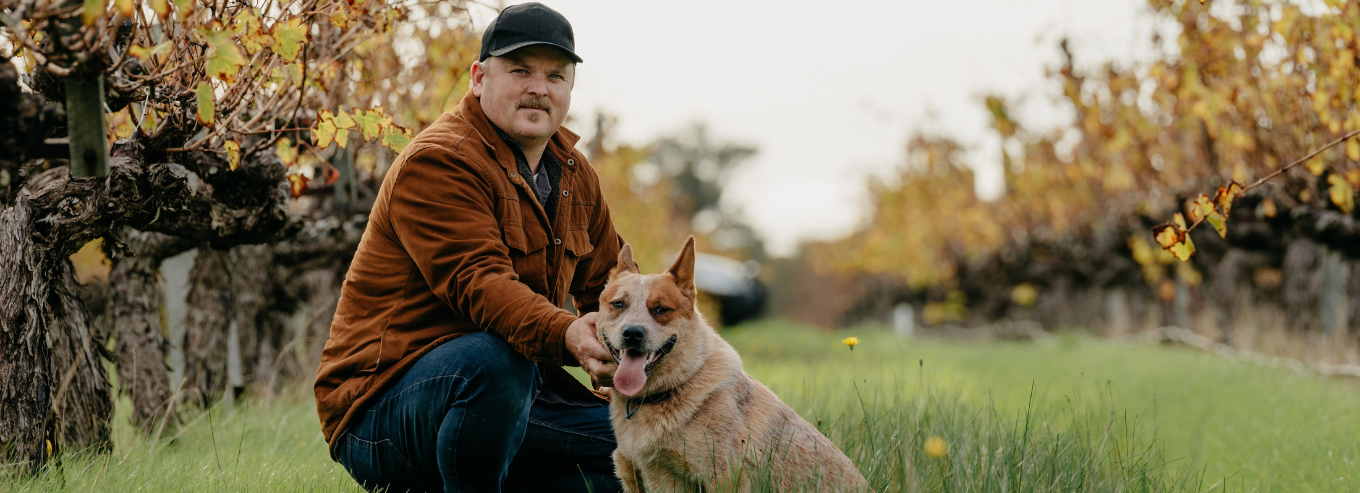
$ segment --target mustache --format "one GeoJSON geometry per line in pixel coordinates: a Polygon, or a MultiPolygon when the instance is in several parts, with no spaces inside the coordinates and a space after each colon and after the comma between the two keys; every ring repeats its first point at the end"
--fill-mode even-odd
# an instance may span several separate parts
{"type": "Polygon", "coordinates": [[[538,109],[546,111],[551,111],[551,105],[547,98],[540,98],[530,97],[528,98],[521,99],[518,106],[521,108],[525,108],[538,109]]]}

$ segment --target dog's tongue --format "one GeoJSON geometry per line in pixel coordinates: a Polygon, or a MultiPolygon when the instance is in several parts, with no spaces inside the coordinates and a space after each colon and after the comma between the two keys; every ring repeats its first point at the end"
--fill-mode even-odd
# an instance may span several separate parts
{"type": "Polygon", "coordinates": [[[647,377],[645,371],[646,353],[631,350],[627,350],[622,352],[619,364],[613,380],[614,387],[625,395],[631,397],[637,395],[645,385],[647,377]]]}

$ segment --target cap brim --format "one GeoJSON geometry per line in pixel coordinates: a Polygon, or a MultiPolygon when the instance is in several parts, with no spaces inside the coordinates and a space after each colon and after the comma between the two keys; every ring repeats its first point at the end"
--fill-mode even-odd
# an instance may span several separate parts
{"type": "Polygon", "coordinates": [[[488,53],[491,56],[503,56],[511,52],[521,48],[533,45],[545,45],[557,48],[566,54],[576,63],[583,63],[583,60],[571,50],[557,44],[543,41],[531,41],[516,44],[492,51],[488,53]]]}

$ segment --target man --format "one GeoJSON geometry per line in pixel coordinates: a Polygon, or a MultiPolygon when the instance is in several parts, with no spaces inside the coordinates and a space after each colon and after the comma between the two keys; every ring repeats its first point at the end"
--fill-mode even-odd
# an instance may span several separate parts
{"type": "Polygon", "coordinates": [[[587,491],[618,491],[612,472],[613,434],[602,393],[585,388],[561,367],[582,365],[598,386],[609,386],[616,366],[595,337],[593,322],[600,292],[623,244],[614,229],[594,171],[574,146],[579,137],[561,126],[569,108],[576,63],[573,32],[564,16],[538,3],[529,3],[506,8],[484,32],[479,61],[472,66],[470,90],[456,110],[445,114],[415,138],[387,172],[357,252],[345,280],[315,386],[318,411],[333,458],[365,487],[404,491],[587,491]],[[580,318],[558,307],[572,294],[580,318]]]}

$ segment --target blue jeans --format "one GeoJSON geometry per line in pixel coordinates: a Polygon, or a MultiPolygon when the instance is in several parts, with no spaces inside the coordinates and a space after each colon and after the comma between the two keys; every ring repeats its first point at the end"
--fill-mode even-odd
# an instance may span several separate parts
{"type": "Polygon", "coordinates": [[[348,428],[337,445],[338,460],[359,483],[371,490],[385,487],[389,492],[416,491],[476,492],[525,491],[568,491],[617,492],[622,488],[613,473],[612,454],[615,444],[608,406],[576,407],[535,401],[541,379],[536,366],[494,334],[483,332],[458,337],[428,352],[348,428]]]}

